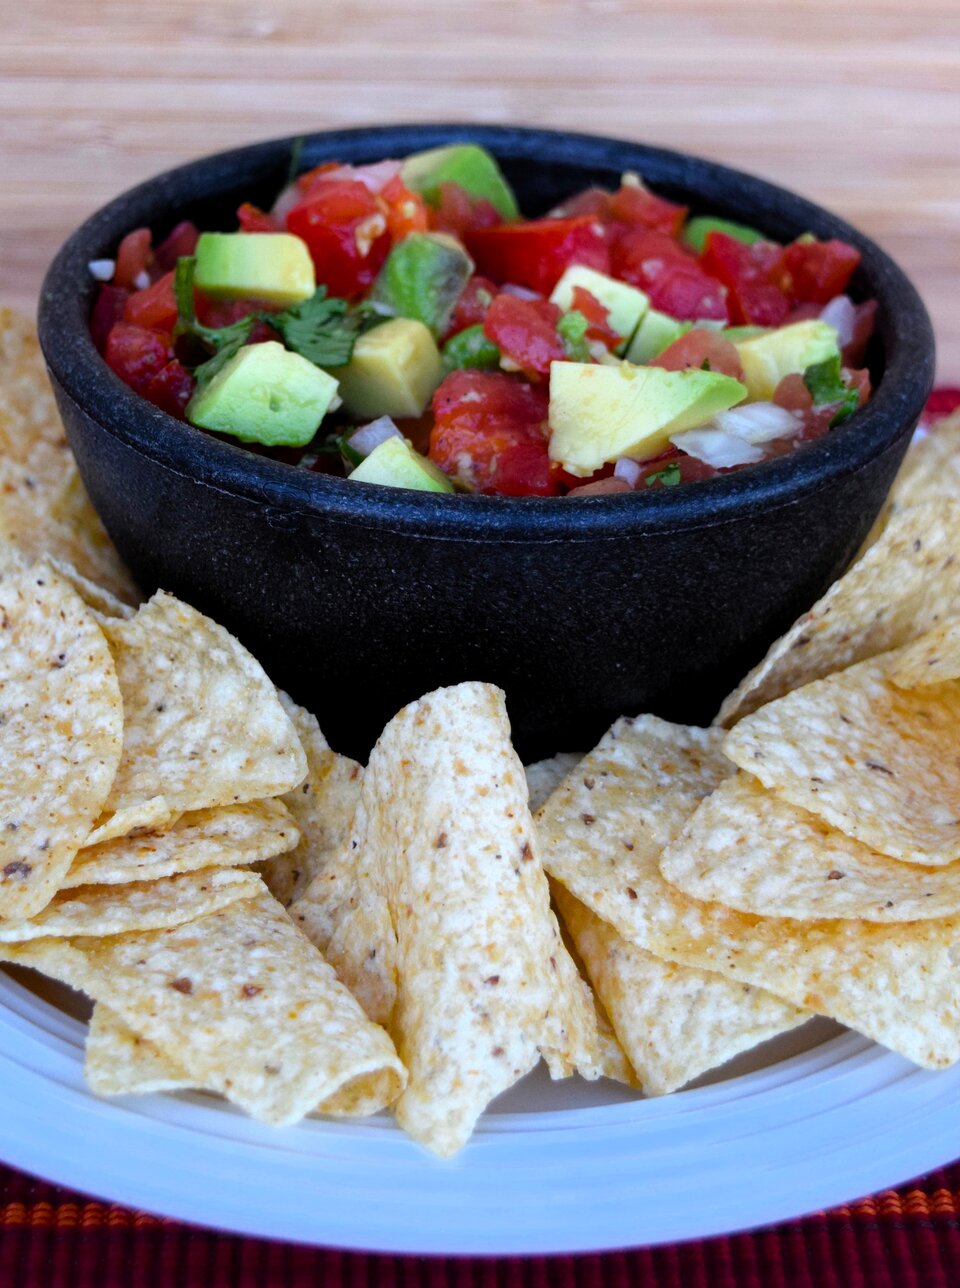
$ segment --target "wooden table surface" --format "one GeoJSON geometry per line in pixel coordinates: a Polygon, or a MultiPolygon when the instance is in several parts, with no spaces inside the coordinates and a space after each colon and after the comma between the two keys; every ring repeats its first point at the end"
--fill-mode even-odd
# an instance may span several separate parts
{"type": "Polygon", "coordinates": [[[105,199],[170,164],[245,141],[327,127],[390,121],[455,119],[571,127],[687,149],[761,174],[833,208],[880,241],[912,276],[931,310],[938,339],[940,381],[960,383],[960,3],[956,0],[680,0],[391,0],[173,0],[149,4],[126,0],[0,0],[0,301],[32,309],[45,266],[63,237],[105,199]]]}

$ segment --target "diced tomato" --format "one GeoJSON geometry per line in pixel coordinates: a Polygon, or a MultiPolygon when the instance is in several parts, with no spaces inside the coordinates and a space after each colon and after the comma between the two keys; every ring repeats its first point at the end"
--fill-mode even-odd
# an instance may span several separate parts
{"type": "Polygon", "coordinates": [[[852,368],[845,365],[841,371],[841,378],[848,388],[857,390],[860,406],[866,405],[871,394],[871,381],[869,371],[864,368],[852,368]]]}
{"type": "Polygon", "coordinates": [[[625,184],[611,196],[607,210],[607,217],[617,222],[649,228],[675,237],[679,236],[687,214],[687,208],[668,201],[635,184],[625,184]]]}
{"type": "Polygon", "coordinates": [[[643,491],[678,485],[665,482],[657,475],[675,465],[680,473],[679,483],[703,481],[716,476],[720,472],[715,468],[674,448],[671,448],[659,456],[642,464],[642,471],[636,490],[643,491]]]}
{"type": "Polygon", "coordinates": [[[862,255],[856,248],[840,240],[833,239],[825,241],[796,241],[784,249],[784,267],[787,277],[787,291],[794,302],[811,302],[824,303],[844,292],[852,274],[859,264],[862,255]]]}
{"type": "Polygon", "coordinates": [[[153,378],[167,363],[170,357],[170,337],[165,335],[120,321],[113,326],[108,337],[104,355],[107,363],[115,373],[137,392],[143,394],[153,378]]]}
{"type": "Polygon", "coordinates": [[[195,252],[199,237],[199,231],[193,221],[185,220],[178,223],[163,242],[155,249],[154,256],[157,269],[164,273],[175,269],[178,258],[192,256],[195,252]]]}
{"type": "Polygon", "coordinates": [[[390,238],[382,203],[363,183],[355,180],[329,179],[314,185],[307,199],[291,209],[287,216],[287,228],[306,242],[314,262],[318,282],[326,286],[331,295],[344,298],[355,298],[371,286],[388,253],[390,238]]]}
{"type": "Polygon", "coordinates": [[[428,212],[430,227],[435,230],[449,233],[462,240],[469,231],[496,227],[503,222],[502,217],[493,204],[485,199],[475,199],[457,183],[441,183],[439,187],[439,203],[428,212]]]}
{"type": "Polygon", "coordinates": [[[792,308],[786,320],[786,324],[792,324],[803,321],[819,318],[821,314],[823,306],[813,302],[797,304],[792,308]]]}
{"type": "Polygon", "coordinates": [[[131,295],[127,300],[123,315],[124,321],[143,328],[161,331],[171,331],[177,322],[178,310],[174,290],[174,271],[170,271],[150,286],[131,295]]]}
{"type": "Polygon", "coordinates": [[[872,299],[854,305],[855,313],[852,339],[843,347],[842,354],[843,362],[850,367],[858,367],[863,365],[867,346],[874,330],[877,308],[877,301],[872,299]]]}
{"type": "Polygon", "coordinates": [[[277,232],[284,231],[281,222],[273,215],[248,202],[244,202],[238,207],[237,214],[239,231],[247,233],[270,232],[277,232]]]}
{"type": "Polygon", "coordinates": [[[561,490],[548,456],[546,386],[533,386],[506,374],[457,370],[449,375],[437,389],[433,401],[435,419],[430,438],[429,456],[441,469],[472,491],[510,495],[551,495],[561,490]]]}
{"type": "Polygon", "coordinates": [[[654,308],[682,320],[711,319],[727,322],[729,318],[725,290],[721,283],[698,268],[676,264],[668,266],[646,289],[654,308]]]}
{"type": "Polygon", "coordinates": [[[804,412],[810,409],[813,404],[812,397],[804,381],[801,373],[790,373],[782,378],[777,385],[773,395],[773,402],[789,411],[804,412]]]}
{"type": "Polygon", "coordinates": [[[781,326],[790,312],[790,301],[781,286],[784,279],[783,248],[771,242],[759,241],[750,245],[721,232],[714,231],[707,235],[700,263],[702,268],[726,286],[730,319],[735,325],[781,326]]]}
{"type": "Polygon", "coordinates": [[[381,196],[386,205],[386,214],[389,233],[395,243],[411,233],[425,231],[430,227],[427,206],[420,195],[409,190],[403,183],[399,175],[394,175],[382,189],[381,196]]]}
{"type": "Polygon", "coordinates": [[[739,379],[743,377],[743,369],[736,347],[729,341],[715,331],[695,328],[672,343],[657,356],[649,361],[648,365],[675,371],[703,368],[739,379]]]}
{"type": "Polygon", "coordinates": [[[591,216],[568,219],[540,219],[469,232],[465,237],[467,248],[474,257],[480,272],[498,281],[515,283],[547,296],[568,266],[574,264],[585,265],[603,272],[610,271],[610,256],[605,229],[591,216]]]}
{"type": "Polygon", "coordinates": [[[127,234],[121,242],[117,252],[113,285],[133,290],[143,285],[142,274],[148,274],[152,261],[152,236],[149,228],[138,228],[127,234]]]}
{"type": "Polygon", "coordinates": [[[310,192],[318,181],[331,172],[341,168],[341,163],[334,161],[327,161],[298,176],[294,182],[297,188],[305,195],[310,192]]]}
{"type": "Polygon", "coordinates": [[[696,269],[697,263],[696,258],[671,237],[664,233],[639,227],[618,230],[613,237],[611,252],[611,270],[614,276],[645,290],[670,268],[696,269]]]}
{"type": "Polygon", "coordinates": [[[633,490],[627,480],[619,477],[608,477],[594,482],[590,482],[571,489],[566,495],[573,497],[580,497],[592,495],[604,495],[628,492],[633,490]]]}
{"type": "Polygon", "coordinates": [[[254,312],[277,311],[278,306],[250,299],[229,300],[214,300],[198,291],[194,293],[197,318],[203,326],[218,328],[229,326],[254,312]]]}
{"type": "Polygon", "coordinates": [[[152,403],[177,418],[184,419],[186,407],[192,396],[196,386],[195,378],[174,358],[167,363],[149,382],[143,390],[144,396],[152,403]]]}
{"type": "Polygon", "coordinates": [[[122,319],[126,303],[130,296],[130,292],[124,288],[117,287],[109,283],[100,286],[91,316],[91,332],[93,341],[100,354],[104,352],[110,331],[114,325],[122,319]]]}
{"type": "Polygon", "coordinates": [[[513,364],[529,378],[548,375],[551,362],[566,358],[566,351],[556,328],[562,314],[559,307],[545,300],[526,300],[502,292],[494,299],[487,312],[483,324],[484,336],[498,346],[503,357],[513,364]]]}
{"type": "Polygon", "coordinates": [[[456,303],[443,339],[447,339],[468,327],[482,323],[491,304],[497,293],[497,287],[490,279],[474,274],[468,281],[456,303]]]}
{"type": "Polygon", "coordinates": [[[600,342],[612,350],[621,342],[622,337],[609,326],[609,312],[591,292],[582,286],[575,286],[572,293],[571,310],[579,312],[587,319],[588,325],[585,335],[588,340],[600,342]]]}
{"type": "Polygon", "coordinates": [[[604,220],[608,214],[613,193],[598,187],[591,187],[564,201],[549,212],[548,218],[569,218],[587,215],[597,216],[604,220]]]}

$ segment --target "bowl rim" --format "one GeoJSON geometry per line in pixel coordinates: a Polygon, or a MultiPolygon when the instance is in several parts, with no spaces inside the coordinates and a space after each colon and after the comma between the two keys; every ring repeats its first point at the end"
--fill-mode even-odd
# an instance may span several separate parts
{"type": "Polygon", "coordinates": [[[605,136],[542,128],[446,123],[364,127],[277,138],[208,155],[161,173],[118,195],[83,222],[62,246],[49,267],[42,286],[39,313],[40,340],[51,376],[66,396],[117,440],[141,455],[204,486],[284,512],[445,540],[579,541],[712,527],[790,505],[858,470],[896,444],[916,423],[934,381],[934,340],[929,316],[913,284],[885,251],[851,225],[811,201],[760,178],[695,155],[605,136]],[[878,322],[885,349],[884,372],[869,402],[842,426],[799,450],[727,475],[681,488],[580,498],[525,498],[431,493],[381,487],[296,469],[211,436],[163,412],[137,394],[109,369],[92,342],[88,312],[93,286],[87,263],[104,256],[130,228],[167,222],[178,209],[231,188],[246,175],[251,187],[283,166],[300,137],[304,164],[331,158],[365,162],[458,140],[477,142],[508,161],[541,160],[572,169],[651,172],[654,189],[688,189],[707,209],[763,211],[756,223],[777,236],[796,235],[791,228],[850,241],[862,252],[861,270],[878,305],[878,322]]]}

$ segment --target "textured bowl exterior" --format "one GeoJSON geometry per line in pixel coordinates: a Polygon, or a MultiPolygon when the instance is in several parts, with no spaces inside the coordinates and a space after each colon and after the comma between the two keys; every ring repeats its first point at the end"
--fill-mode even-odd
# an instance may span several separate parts
{"type": "Polygon", "coordinates": [[[93,288],[85,264],[113,252],[124,231],[148,223],[158,236],[186,214],[214,228],[246,197],[269,203],[288,171],[291,139],[261,144],[182,167],[127,193],[93,216],[68,240],[48,272],[40,306],[41,339],[72,446],[90,494],[116,544],[146,591],[162,585],[222,621],[254,651],[278,683],[316,712],[333,746],[363,756],[386,720],[408,701],[439,685],[480,678],[504,686],[520,752],[528,757],[589,746],[616,716],[646,710],[692,722],[708,722],[725,694],[770,643],[850,562],[884,500],[932,383],[934,350],[929,320],[911,284],[881,250],[841,221],[790,193],[707,161],[625,142],[546,131],[451,125],[390,127],[309,136],[302,151],[304,167],[332,158],[360,161],[407,153],[453,139],[476,139],[497,154],[529,215],[590,183],[615,184],[622,169],[638,170],[656,189],[708,211],[758,224],[773,237],[788,238],[807,230],[853,241],[864,255],[853,290],[879,299],[878,333],[870,363],[880,379],[872,402],[845,426],[790,456],[703,484],[655,493],[570,500],[433,495],[364,485],[294,470],[186,427],[136,396],[109,371],[92,346],[87,321],[93,288]]]}

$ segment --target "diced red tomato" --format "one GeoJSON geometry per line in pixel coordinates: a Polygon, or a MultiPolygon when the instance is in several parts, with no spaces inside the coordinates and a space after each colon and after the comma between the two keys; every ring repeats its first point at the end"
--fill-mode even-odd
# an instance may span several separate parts
{"type": "Polygon", "coordinates": [[[680,473],[679,483],[703,481],[716,476],[718,472],[715,468],[674,448],[671,448],[659,456],[643,463],[641,475],[636,490],[641,491],[658,488],[676,486],[676,484],[667,483],[655,476],[672,466],[676,465],[680,473]]]}
{"type": "Polygon", "coordinates": [[[386,205],[386,216],[389,233],[395,243],[411,233],[426,231],[430,226],[427,206],[420,195],[409,190],[403,183],[398,174],[386,183],[381,192],[381,196],[386,205]]]}
{"type": "Polygon", "coordinates": [[[468,281],[456,303],[443,339],[447,339],[470,326],[482,323],[491,304],[497,293],[497,287],[490,279],[474,274],[468,281]]]}
{"type": "Polygon", "coordinates": [[[843,347],[842,356],[845,366],[858,367],[863,365],[867,346],[874,330],[877,308],[877,300],[871,299],[855,305],[855,313],[852,339],[843,347]]]}
{"type": "Polygon", "coordinates": [[[163,242],[155,249],[154,256],[157,269],[164,273],[174,269],[179,258],[194,255],[199,237],[199,231],[193,221],[185,220],[178,223],[163,242]]]}
{"type": "Polygon", "coordinates": [[[568,266],[574,264],[585,265],[603,272],[610,271],[610,256],[605,229],[591,216],[583,216],[570,219],[540,219],[469,232],[465,237],[467,248],[474,257],[480,272],[498,281],[515,283],[547,296],[568,266]]]}
{"type": "Polygon", "coordinates": [[[679,267],[694,270],[697,266],[696,258],[670,236],[661,232],[640,227],[619,229],[614,235],[611,250],[611,270],[614,276],[645,290],[669,269],[679,267]]]}
{"type": "Polygon", "coordinates": [[[152,236],[149,228],[138,228],[127,234],[121,241],[117,254],[113,285],[132,290],[142,285],[141,275],[148,274],[152,261],[152,236]]]}
{"type": "Polygon", "coordinates": [[[328,179],[314,185],[305,201],[292,208],[287,215],[287,228],[306,242],[314,262],[318,282],[326,286],[331,295],[344,298],[355,298],[371,286],[388,253],[390,238],[382,203],[363,183],[355,180],[328,179]]]}
{"type": "Polygon", "coordinates": [[[609,326],[609,312],[591,292],[582,286],[575,286],[572,291],[571,310],[579,312],[587,319],[588,325],[585,335],[588,340],[600,342],[612,351],[621,341],[622,337],[609,326]]]}
{"type": "Polygon", "coordinates": [[[144,394],[152,379],[167,363],[170,357],[170,336],[165,335],[120,321],[113,326],[108,337],[104,355],[107,363],[116,374],[138,393],[144,394]]]}
{"type": "Polygon", "coordinates": [[[249,299],[231,300],[214,300],[198,291],[194,293],[197,318],[201,324],[213,328],[219,328],[229,326],[256,311],[277,311],[277,306],[249,299]]]}
{"type": "Polygon", "coordinates": [[[824,241],[797,241],[787,246],[783,253],[784,267],[787,277],[786,289],[794,302],[811,302],[824,303],[844,292],[852,274],[859,264],[862,255],[855,247],[836,239],[824,241]]]}
{"type": "Polygon", "coordinates": [[[871,381],[869,371],[864,368],[852,368],[845,365],[841,371],[841,377],[848,388],[857,389],[860,407],[865,405],[871,396],[871,381]]]}
{"type": "Polygon", "coordinates": [[[247,233],[272,232],[284,231],[281,222],[273,215],[248,202],[244,202],[238,207],[237,214],[239,231],[247,233]]]}
{"type": "Polygon", "coordinates": [[[100,354],[104,352],[110,331],[114,325],[122,319],[127,300],[130,298],[130,292],[124,288],[108,283],[100,286],[91,317],[91,332],[93,341],[100,354]]]}
{"type": "Polygon", "coordinates": [[[184,419],[186,407],[192,396],[196,386],[195,378],[174,358],[164,366],[149,382],[143,391],[145,397],[152,403],[177,418],[184,419]]]}
{"type": "Polygon", "coordinates": [[[428,211],[430,227],[435,230],[449,233],[461,239],[470,231],[496,227],[503,222],[502,217],[493,204],[485,199],[475,199],[459,185],[454,183],[442,183],[439,187],[439,203],[428,211]]]}
{"type": "Polygon", "coordinates": [[[318,181],[330,173],[341,168],[340,162],[335,161],[327,161],[298,176],[294,181],[297,188],[305,195],[309,193],[318,181]]]}
{"type": "Polygon", "coordinates": [[[608,215],[612,194],[607,190],[592,186],[564,201],[550,211],[548,217],[553,218],[570,218],[587,215],[597,216],[604,220],[608,215]]]}
{"type": "Polygon", "coordinates": [[[533,386],[506,374],[471,371],[452,372],[435,391],[433,406],[435,419],[430,438],[429,456],[440,468],[472,491],[510,495],[551,495],[560,490],[547,453],[547,394],[545,386],[533,386]]]}
{"type": "Polygon", "coordinates": [[[625,184],[611,196],[607,210],[607,218],[630,225],[637,225],[662,232],[674,238],[680,235],[687,213],[687,208],[664,199],[635,184],[625,184]]]}
{"type": "Polygon", "coordinates": [[[589,482],[571,489],[566,495],[580,497],[594,495],[604,495],[628,492],[633,490],[626,479],[611,476],[593,482],[589,482]]]}
{"type": "Polygon", "coordinates": [[[743,369],[736,347],[729,341],[715,331],[695,328],[672,343],[656,357],[650,360],[648,365],[675,371],[703,368],[739,379],[743,377],[743,369]]]}
{"type": "Polygon", "coordinates": [[[653,307],[676,318],[683,320],[710,319],[727,322],[729,318],[725,290],[721,283],[698,268],[676,264],[670,266],[655,279],[646,289],[653,307]]]}
{"type": "Polygon", "coordinates": [[[178,310],[174,290],[174,271],[170,271],[146,288],[128,297],[123,316],[124,321],[143,328],[161,331],[171,331],[177,322],[178,310]]]}
{"type": "Polygon", "coordinates": [[[784,281],[783,249],[772,242],[761,241],[748,245],[724,233],[715,231],[708,234],[700,262],[702,268],[726,286],[730,318],[735,325],[781,326],[790,312],[790,301],[780,284],[784,281]]]}
{"type": "Polygon", "coordinates": [[[529,378],[549,375],[550,363],[566,358],[566,351],[556,328],[563,313],[557,306],[545,300],[526,300],[502,292],[494,299],[487,312],[483,324],[484,336],[498,346],[503,357],[511,362],[529,378]]]}
{"type": "Polygon", "coordinates": [[[810,409],[813,404],[812,397],[804,381],[801,373],[790,373],[782,378],[774,391],[773,402],[789,411],[804,412],[810,409]]]}

